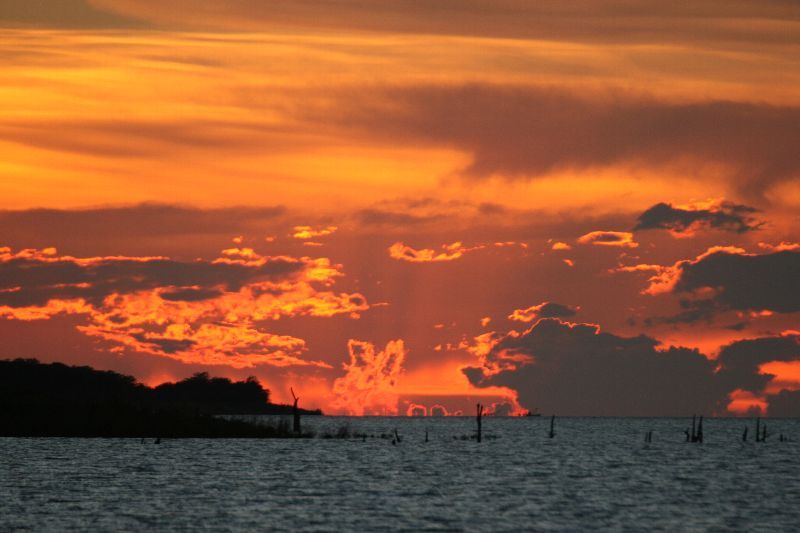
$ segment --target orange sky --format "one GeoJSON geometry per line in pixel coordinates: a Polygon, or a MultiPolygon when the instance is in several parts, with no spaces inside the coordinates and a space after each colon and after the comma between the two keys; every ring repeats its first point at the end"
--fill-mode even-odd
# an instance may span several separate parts
{"type": "MultiPolygon", "coordinates": [[[[331,5],[323,1],[205,0],[8,0],[0,8],[0,324],[5,357],[28,356],[117,369],[151,383],[204,371],[232,377],[256,375],[283,401],[293,385],[309,403],[328,412],[396,413],[446,397],[447,412],[468,408],[477,396],[516,410],[540,408],[578,415],[591,408],[548,390],[547,382],[574,395],[604,350],[631,351],[631,358],[612,358],[593,385],[598,405],[614,406],[615,375],[645,384],[664,358],[674,375],[708,382],[691,409],[743,412],[797,383],[798,282],[800,173],[800,7],[783,1],[667,6],[657,2],[543,2],[435,0],[423,3],[379,0],[367,12],[354,0],[331,5]],[[709,364],[679,366],[670,346],[699,350],[709,364]],[[599,325],[601,334],[584,338],[580,328],[556,328],[540,320],[599,325]],[[661,342],[655,349],[632,342],[640,334],[661,342]]],[[[671,413],[679,403],[631,388],[632,412],[671,413]]]]}

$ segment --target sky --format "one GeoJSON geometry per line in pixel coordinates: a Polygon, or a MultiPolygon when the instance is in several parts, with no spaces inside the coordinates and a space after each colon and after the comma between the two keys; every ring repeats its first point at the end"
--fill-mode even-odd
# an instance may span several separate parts
{"type": "Polygon", "coordinates": [[[670,3],[652,1],[392,0],[229,0],[3,0],[0,4],[0,358],[34,358],[124,372],[151,386],[203,372],[235,379],[256,376],[277,401],[290,401],[292,386],[305,406],[334,415],[472,414],[478,401],[497,416],[534,411],[564,415],[799,415],[800,396],[800,4],[788,0],[670,3]]]}

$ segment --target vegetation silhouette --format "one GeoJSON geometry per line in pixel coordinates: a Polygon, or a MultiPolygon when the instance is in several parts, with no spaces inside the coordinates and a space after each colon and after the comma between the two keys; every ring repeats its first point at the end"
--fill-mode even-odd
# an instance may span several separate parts
{"type": "MultiPolygon", "coordinates": [[[[309,437],[281,425],[271,426],[222,417],[217,415],[289,414],[296,412],[293,406],[269,404],[270,393],[253,378],[240,382],[233,382],[226,378],[212,378],[205,372],[176,383],[168,383],[151,388],[139,383],[132,377],[109,371],[100,371],[87,367],[68,366],[60,363],[43,364],[33,359],[0,360],[0,436],[35,437],[149,437],[172,438],[192,437],[215,438],[309,437]]],[[[320,411],[301,411],[309,415],[320,415],[320,411]]]]}

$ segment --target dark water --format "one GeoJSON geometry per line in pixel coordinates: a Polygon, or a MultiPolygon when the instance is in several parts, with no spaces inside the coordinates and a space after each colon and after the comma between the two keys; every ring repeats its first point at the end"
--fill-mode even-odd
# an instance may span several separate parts
{"type": "Polygon", "coordinates": [[[573,418],[557,420],[555,439],[547,438],[549,418],[484,418],[484,443],[452,438],[474,431],[474,419],[347,418],[304,418],[305,425],[324,433],[348,424],[352,430],[378,435],[397,428],[403,441],[395,447],[390,440],[165,440],[159,445],[134,439],[0,439],[0,530],[264,530],[529,530],[533,529],[785,530],[800,530],[800,420],[770,420],[768,443],[752,443],[753,421],[725,419],[706,420],[704,444],[684,444],[685,419],[608,419],[573,418]],[[745,422],[751,425],[748,443],[740,442],[745,422]],[[644,444],[644,433],[653,430],[653,443],[644,444]],[[779,432],[791,436],[793,442],[778,442],[779,432]],[[426,428],[431,441],[424,442],[426,428]]]}

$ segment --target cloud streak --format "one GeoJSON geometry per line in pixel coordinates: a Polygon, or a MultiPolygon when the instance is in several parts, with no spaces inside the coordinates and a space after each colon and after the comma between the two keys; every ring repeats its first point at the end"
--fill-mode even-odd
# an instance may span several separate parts
{"type": "Polygon", "coordinates": [[[632,43],[686,43],[728,45],[733,42],[782,43],[776,34],[793,30],[798,11],[785,2],[734,3],[726,6],[725,17],[720,16],[718,2],[700,1],[689,6],[664,4],[656,1],[635,2],[623,0],[605,4],[584,0],[569,3],[547,0],[531,3],[512,0],[433,0],[426,2],[411,2],[403,0],[376,0],[367,11],[359,0],[341,0],[334,5],[321,0],[229,0],[221,5],[213,0],[176,0],[166,3],[155,0],[90,0],[91,5],[166,27],[239,30],[308,29],[364,30],[381,32],[455,35],[587,42],[632,43]],[[757,17],[761,24],[730,24],[729,19],[748,20],[757,17]]]}
{"type": "MultiPolygon", "coordinates": [[[[471,161],[462,171],[463,175],[474,178],[501,176],[509,178],[532,179],[565,170],[585,171],[629,164],[692,172],[694,167],[716,164],[741,193],[759,196],[771,186],[795,178],[800,169],[793,147],[800,143],[800,108],[728,101],[670,102],[617,92],[580,94],[572,90],[524,86],[503,86],[475,83],[450,86],[416,86],[363,93],[351,98],[339,112],[341,128],[393,142],[431,144],[459,149],[471,155],[471,161]]],[[[332,120],[316,113],[316,120],[332,120]]]]}

